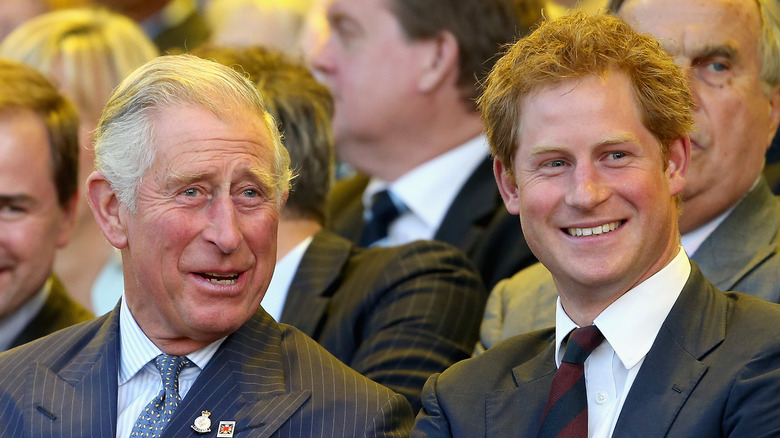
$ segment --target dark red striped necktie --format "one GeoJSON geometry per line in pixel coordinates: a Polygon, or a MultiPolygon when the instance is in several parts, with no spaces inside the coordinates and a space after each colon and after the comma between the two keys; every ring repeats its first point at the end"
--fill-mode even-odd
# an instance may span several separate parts
{"type": "Polygon", "coordinates": [[[550,393],[540,427],[537,436],[541,438],[588,438],[588,426],[587,397],[584,370],[584,363],[589,355],[602,343],[604,337],[595,325],[575,329],[569,336],[569,341],[561,365],[554,376],[550,393]]]}

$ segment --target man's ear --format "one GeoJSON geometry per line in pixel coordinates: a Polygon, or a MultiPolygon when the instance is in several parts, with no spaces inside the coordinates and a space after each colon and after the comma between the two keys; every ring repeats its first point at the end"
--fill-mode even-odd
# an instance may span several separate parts
{"type": "Polygon", "coordinates": [[[518,189],[512,170],[504,165],[500,159],[494,158],[493,165],[494,174],[500,194],[509,213],[516,215],[519,214],[519,204],[518,189]]]}
{"type": "Polygon", "coordinates": [[[456,82],[459,74],[459,47],[455,37],[450,31],[444,31],[435,37],[422,43],[426,45],[425,55],[422,59],[421,73],[418,82],[418,91],[425,93],[435,89],[445,82],[447,78],[453,77],[456,82]]]}
{"type": "Polygon", "coordinates": [[[691,146],[690,139],[686,134],[670,143],[665,173],[667,177],[670,193],[673,196],[680,194],[684,188],[690,163],[690,154],[691,146]]]}
{"type": "Polygon", "coordinates": [[[87,198],[96,220],[107,240],[115,247],[119,249],[124,249],[127,245],[127,231],[120,214],[122,206],[112,187],[101,172],[96,171],[87,179],[87,198]]]}

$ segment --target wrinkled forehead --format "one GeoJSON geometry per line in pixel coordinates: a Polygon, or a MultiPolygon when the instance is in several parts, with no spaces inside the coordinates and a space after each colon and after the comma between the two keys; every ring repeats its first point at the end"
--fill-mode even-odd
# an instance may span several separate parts
{"type": "Polygon", "coordinates": [[[761,21],[760,13],[756,0],[626,0],[618,11],[619,16],[631,24],[637,31],[650,34],[657,38],[665,50],[674,57],[695,58],[702,53],[716,51],[720,48],[726,48],[736,54],[750,54],[758,60],[758,46],[760,37],[761,21]]]}
{"type": "Polygon", "coordinates": [[[170,164],[177,163],[184,165],[189,163],[216,164],[222,162],[250,162],[255,167],[272,167],[276,141],[267,121],[262,114],[250,109],[236,109],[232,111],[216,112],[204,107],[195,105],[162,107],[157,113],[152,121],[153,139],[153,146],[156,150],[157,161],[170,164]]]}

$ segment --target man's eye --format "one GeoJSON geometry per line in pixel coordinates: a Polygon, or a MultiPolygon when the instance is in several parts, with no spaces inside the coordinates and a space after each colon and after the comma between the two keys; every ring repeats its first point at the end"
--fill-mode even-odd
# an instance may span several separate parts
{"type": "Polygon", "coordinates": [[[623,158],[627,155],[626,154],[625,152],[612,152],[607,155],[612,159],[618,159],[623,158]]]}
{"type": "Polygon", "coordinates": [[[188,189],[186,189],[183,193],[184,196],[190,197],[194,197],[198,195],[199,193],[198,189],[190,188],[188,189]]]}
{"type": "Polygon", "coordinates": [[[22,207],[14,205],[4,205],[0,206],[0,212],[8,214],[9,213],[23,213],[27,210],[26,209],[22,207]]]}
{"type": "Polygon", "coordinates": [[[718,62],[712,62],[707,65],[707,68],[715,72],[719,72],[726,71],[728,68],[726,64],[718,62]]]}
{"type": "Polygon", "coordinates": [[[566,166],[565,165],[565,162],[562,160],[552,160],[547,163],[548,168],[549,167],[553,167],[553,168],[566,166]]]}
{"type": "Polygon", "coordinates": [[[246,197],[257,197],[260,195],[258,191],[254,189],[246,189],[242,191],[242,195],[246,197]]]}

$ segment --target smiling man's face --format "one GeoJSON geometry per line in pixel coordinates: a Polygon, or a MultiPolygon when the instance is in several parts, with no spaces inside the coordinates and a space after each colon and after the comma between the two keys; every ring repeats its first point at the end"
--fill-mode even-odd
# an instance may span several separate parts
{"type": "Polygon", "coordinates": [[[522,100],[519,141],[512,172],[506,172],[499,160],[496,165],[499,187],[509,211],[519,215],[527,242],[537,257],[552,273],[562,299],[574,296],[610,302],[664,267],[679,252],[675,195],[682,192],[688,157],[688,141],[683,137],[671,143],[666,163],[659,142],[643,124],[630,81],[624,73],[612,70],[603,77],[592,75],[536,90],[522,100]]]}

